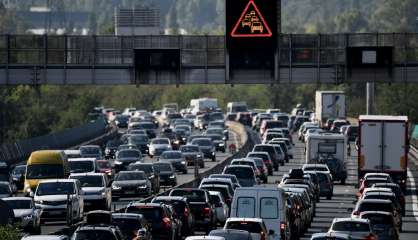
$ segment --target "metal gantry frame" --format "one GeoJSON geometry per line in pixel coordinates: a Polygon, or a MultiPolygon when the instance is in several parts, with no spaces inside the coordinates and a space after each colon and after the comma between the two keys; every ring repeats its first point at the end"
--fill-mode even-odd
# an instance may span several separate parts
{"type": "Polygon", "coordinates": [[[149,84],[207,84],[214,83],[223,84],[258,83],[269,84],[292,83],[310,83],[314,84],[371,81],[367,74],[350,78],[347,73],[346,52],[347,47],[362,46],[366,47],[385,46],[393,47],[393,76],[374,75],[374,81],[411,83],[418,82],[418,33],[348,33],[346,34],[278,34],[277,48],[274,53],[274,74],[270,76],[262,70],[244,70],[232,75],[229,68],[230,60],[225,44],[225,36],[204,35],[194,36],[172,35],[128,36],[101,36],[97,35],[87,36],[57,35],[0,35],[0,85],[28,84],[32,85],[47,84],[105,85],[122,84],[144,84],[135,80],[133,57],[134,49],[167,49],[171,48],[180,49],[181,66],[178,74],[159,72],[150,73],[149,84]]]}

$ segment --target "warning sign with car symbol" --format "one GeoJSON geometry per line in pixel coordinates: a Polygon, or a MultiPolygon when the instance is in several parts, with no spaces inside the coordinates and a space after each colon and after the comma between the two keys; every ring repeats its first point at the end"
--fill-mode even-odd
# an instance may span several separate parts
{"type": "Polygon", "coordinates": [[[231,37],[272,37],[272,32],[270,28],[264,18],[262,14],[259,10],[256,4],[253,0],[250,0],[247,4],[236,23],[231,33],[231,37]]]}

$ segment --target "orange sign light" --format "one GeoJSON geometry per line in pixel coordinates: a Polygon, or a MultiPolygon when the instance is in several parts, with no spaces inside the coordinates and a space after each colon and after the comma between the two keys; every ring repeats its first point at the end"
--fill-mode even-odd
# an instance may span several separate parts
{"type": "Polygon", "coordinates": [[[237,38],[244,37],[272,37],[272,33],[266,21],[253,0],[250,0],[244,9],[240,17],[236,23],[230,35],[237,38]]]}

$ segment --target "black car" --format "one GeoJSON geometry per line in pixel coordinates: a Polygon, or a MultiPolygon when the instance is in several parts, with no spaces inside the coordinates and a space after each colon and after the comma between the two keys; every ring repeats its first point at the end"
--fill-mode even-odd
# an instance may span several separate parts
{"type": "Polygon", "coordinates": [[[195,220],[195,229],[203,229],[207,234],[215,227],[216,219],[214,206],[210,203],[209,194],[206,190],[199,189],[193,188],[177,188],[170,191],[169,196],[178,196],[187,198],[190,208],[195,220]]]}
{"type": "Polygon", "coordinates": [[[116,172],[117,171],[126,170],[128,165],[135,162],[143,160],[142,159],[142,155],[140,151],[135,149],[127,149],[125,150],[121,150],[116,153],[116,158],[114,162],[116,172]]]}
{"type": "Polygon", "coordinates": [[[179,230],[176,222],[173,218],[167,205],[163,204],[155,203],[130,203],[126,209],[126,213],[131,213],[140,214],[150,223],[151,227],[151,232],[154,239],[167,240],[171,240],[175,239],[179,230]]]}
{"type": "Polygon", "coordinates": [[[113,140],[109,140],[106,144],[105,151],[105,158],[107,159],[111,159],[115,158],[115,155],[117,151],[119,146],[123,144],[123,142],[121,140],[117,139],[111,139],[113,140]]]}
{"type": "Polygon", "coordinates": [[[121,171],[116,175],[112,185],[112,195],[116,200],[120,197],[129,196],[150,196],[152,193],[151,184],[146,175],[143,171],[121,171]]]}
{"type": "Polygon", "coordinates": [[[12,175],[13,181],[16,186],[17,189],[23,189],[24,183],[24,178],[26,171],[26,165],[16,165],[12,171],[12,175]]]}
{"type": "Polygon", "coordinates": [[[138,125],[138,129],[144,129],[146,131],[147,135],[150,139],[152,139],[156,137],[156,127],[154,123],[152,122],[140,122],[138,125]]]}
{"type": "Polygon", "coordinates": [[[191,143],[193,145],[198,145],[203,153],[205,158],[208,158],[212,160],[212,161],[216,161],[216,150],[214,145],[211,139],[207,137],[203,136],[201,138],[197,138],[192,140],[191,143]]]}
{"type": "Polygon", "coordinates": [[[183,174],[187,174],[188,172],[186,160],[181,151],[173,151],[169,150],[171,151],[166,151],[162,153],[158,161],[161,162],[168,162],[172,164],[176,171],[179,171],[183,173],[183,174]]]}
{"type": "Polygon", "coordinates": [[[133,171],[143,171],[146,175],[151,183],[152,189],[154,193],[159,193],[160,189],[160,179],[158,171],[154,166],[152,163],[133,163],[128,166],[128,170],[133,171]]]}
{"type": "Polygon", "coordinates": [[[220,151],[224,153],[226,152],[226,146],[225,148],[226,143],[224,139],[226,138],[222,135],[212,134],[208,134],[204,136],[210,138],[215,146],[216,151],[220,151]]]}
{"type": "Polygon", "coordinates": [[[120,230],[126,239],[133,239],[138,238],[144,240],[151,240],[152,238],[151,232],[149,228],[149,224],[143,215],[132,213],[112,213],[112,224],[116,225],[120,230]]]}
{"type": "Polygon", "coordinates": [[[172,206],[177,216],[179,217],[183,224],[182,227],[182,231],[181,231],[183,234],[192,235],[194,234],[194,219],[192,214],[191,213],[190,207],[187,201],[187,198],[181,197],[163,196],[159,196],[154,198],[151,202],[154,203],[161,203],[165,204],[170,205],[172,206]]]}
{"type": "Polygon", "coordinates": [[[128,137],[127,142],[129,144],[136,145],[139,150],[140,150],[142,154],[147,154],[148,152],[148,148],[150,140],[149,139],[147,135],[133,134],[128,137]]]}
{"type": "Polygon", "coordinates": [[[153,163],[154,168],[159,172],[160,180],[160,185],[165,186],[173,186],[173,187],[177,185],[177,178],[174,167],[173,167],[171,163],[167,162],[155,162],[157,163],[153,163]]]}
{"type": "Polygon", "coordinates": [[[331,156],[326,156],[328,157],[320,157],[318,162],[327,165],[331,173],[333,182],[334,181],[339,181],[344,185],[346,181],[347,177],[347,170],[344,162],[331,156]]]}
{"type": "Polygon", "coordinates": [[[204,158],[203,154],[200,149],[199,146],[195,145],[182,145],[179,150],[182,152],[186,160],[186,162],[188,166],[193,165],[193,167],[196,162],[198,164],[200,168],[204,168],[204,158]]]}
{"type": "Polygon", "coordinates": [[[129,117],[130,116],[122,115],[117,115],[115,121],[115,125],[116,123],[117,127],[122,128],[126,128],[128,127],[129,117]]]}

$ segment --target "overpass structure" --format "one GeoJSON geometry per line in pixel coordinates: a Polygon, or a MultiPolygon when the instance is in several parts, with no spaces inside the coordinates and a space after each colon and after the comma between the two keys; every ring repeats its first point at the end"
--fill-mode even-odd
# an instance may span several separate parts
{"type": "Polygon", "coordinates": [[[80,36],[22,35],[0,35],[0,85],[18,85],[22,84],[35,85],[49,84],[56,85],[111,85],[172,84],[291,84],[314,83],[338,84],[342,83],[359,82],[418,83],[418,33],[360,33],[358,34],[279,34],[273,61],[257,63],[257,57],[242,60],[243,67],[232,70],[236,59],[231,59],[226,44],[225,36],[184,36],[162,35],[138,36],[80,36]],[[147,59],[146,66],[140,65],[144,55],[147,59]]]}

